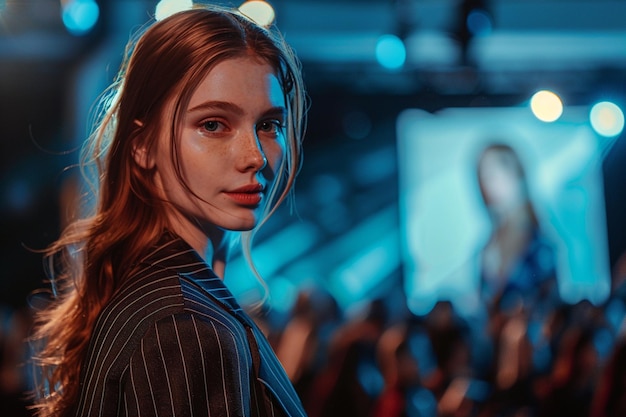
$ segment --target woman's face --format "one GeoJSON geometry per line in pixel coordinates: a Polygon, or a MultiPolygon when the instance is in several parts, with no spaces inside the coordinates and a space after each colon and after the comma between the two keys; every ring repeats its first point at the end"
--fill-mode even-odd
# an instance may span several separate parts
{"type": "Polygon", "coordinates": [[[488,206],[497,211],[506,211],[514,208],[524,201],[524,196],[521,179],[512,156],[506,152],[494,150],[489,150],[484,154],[479,171],[479,181],[481,182],[486,202],[488,206]]]}
{"type": "Polygon", "coordinates": [[[164,131],[148,164],[156,167],[155,183],[164,199],[170,203],[169,219],[174,231],[189,241],[195,242],[220,230],[250,230],[256,225],[266,202],[266,197],[284,153],[285,103],[281,87],[272,67],[256,57],[244,56],[222,61],[209,72],[193,94],[182,118],[182,132],[177,145],[177,154],[183,178],[189,189],[177,177],[171,156],[171,140],[168,133],[164,131]]]}

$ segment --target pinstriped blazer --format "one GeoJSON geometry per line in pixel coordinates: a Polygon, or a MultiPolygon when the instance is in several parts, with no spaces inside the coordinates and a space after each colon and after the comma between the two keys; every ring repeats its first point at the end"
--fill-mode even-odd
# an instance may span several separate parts
{"type": "Polygon", "coordinates": [[[237,303],[230,292],[194,250],[184,240],[166,232],[160,242],[140,264],[142,268],[113,298],[101,313],[95,326],[81,374],[79,399],[74,415],[88,417],[135,416],[219,417],[305,416],[300,400],[263,334],[237,303]]]}

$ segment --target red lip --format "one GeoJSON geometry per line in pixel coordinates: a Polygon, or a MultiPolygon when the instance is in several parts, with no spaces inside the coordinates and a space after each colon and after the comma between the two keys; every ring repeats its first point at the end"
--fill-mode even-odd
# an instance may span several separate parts
{"type": "Polygon", "coordinates": [[[254,183],[256,184],[251,184],[245,185],[235,189],[227,191],[227,193],[258,193],[263,192],[264,188],[264,186],[258,183],[254,183]]]}
{"type": "Polygon", "coordinates": [[[258,206],[262,200],[262,196],[264,188],[262,184],[250,184],[231,190],[227,191],[224,193],[237,203],[246,206],[258,206]]]}

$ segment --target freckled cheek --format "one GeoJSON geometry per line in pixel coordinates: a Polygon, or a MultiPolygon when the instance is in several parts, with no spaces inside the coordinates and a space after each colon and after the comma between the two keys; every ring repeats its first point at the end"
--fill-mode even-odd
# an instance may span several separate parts
{"type": "Polygon", "coordinates": [[[189,182],[198,181],[206,182],[205,176],[211,176],[213,171],[223,169],[223,163],[230,158],[228,150],[222,147],[208,146],[206,141],[193,141],[189,140],[181,144],[179,155],[179,163],[184,176],[189,182]]]}

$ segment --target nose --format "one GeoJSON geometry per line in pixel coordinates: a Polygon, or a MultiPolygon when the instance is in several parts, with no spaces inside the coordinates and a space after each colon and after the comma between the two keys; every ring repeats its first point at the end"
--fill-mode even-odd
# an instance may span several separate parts
{"type": "Polygon", "coordinates": [[[260,142],[255,132],[243,136],[240,148],[239,169],[242,171],[253,171],[257,172],[262,170],[267,164],[267,159],[260,142]]]}

